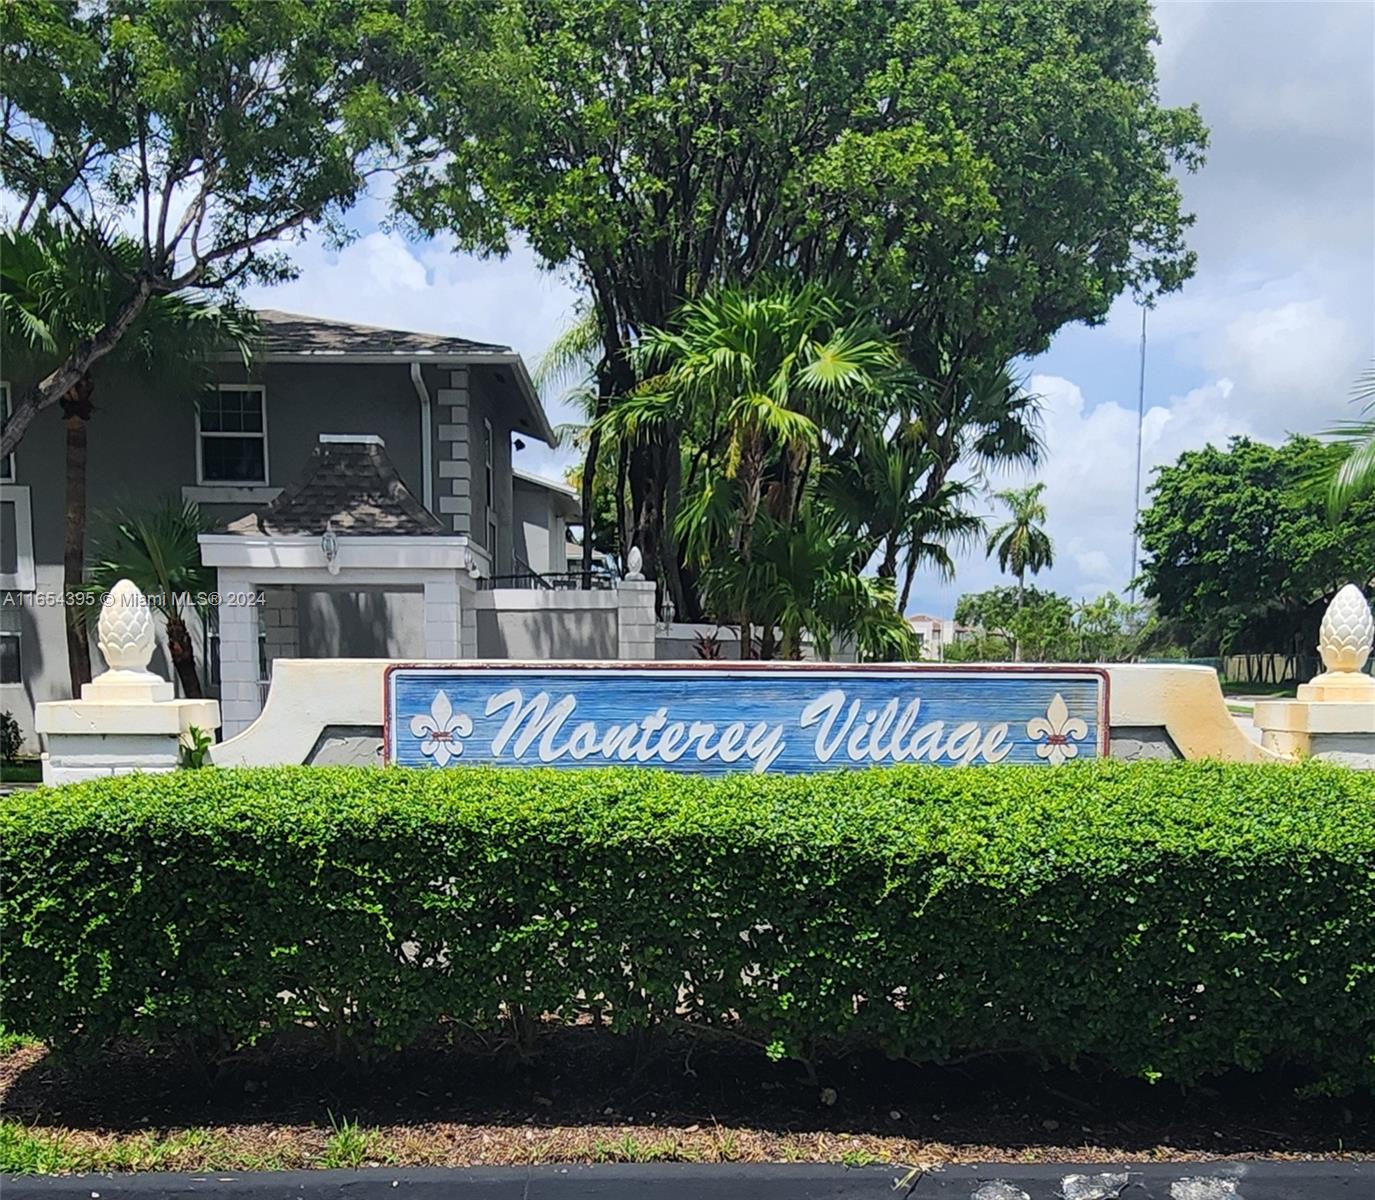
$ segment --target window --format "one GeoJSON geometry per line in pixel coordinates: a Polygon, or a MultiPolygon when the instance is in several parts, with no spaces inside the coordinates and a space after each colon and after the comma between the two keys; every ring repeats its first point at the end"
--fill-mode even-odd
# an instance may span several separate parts
{"type": "Polygon", "coordinates": [[[0,632],[0,684],[21,684],[20,636],[19,632],[0,632]]]}
{"type": "Polygon", "coordinates": [[[222,385],[202,397],[197,408],[199,483],[264,484],[268,482],[267,438],[265,416],[265,389],[260,385],[222,385]]]}
{"type": "Polygon", "coordinates": [[[497,525],[495,515],[489,512],[487,533],[488,537],[488,550],[491,560],[491,573],[495,575],[500,573],[498,562],[497,525]]]}
{"type": "MultiPolygon", "coordinates": [[[[0,382],[0,430],[8,420],[10,413],[10,385],[6,382],[0,382]]],[[[15,479],[14,468],[14,457],[12,453],[0,461],[0,482],[11,482],[15,479]]]]}
{"type": "Polygon", "coordinates": [[[0,491],[0,590],[34,592],[36,585],[36,575],[34,561],[30,487],[6,484],[0,491]]]}
{"type": "Polygon", "coordinates": [[[487,508],[490,512],[494,505],[494,445],[493,430],[490,421],[484,418],[483,422],[484,438],[485,501],[487,508]]]}

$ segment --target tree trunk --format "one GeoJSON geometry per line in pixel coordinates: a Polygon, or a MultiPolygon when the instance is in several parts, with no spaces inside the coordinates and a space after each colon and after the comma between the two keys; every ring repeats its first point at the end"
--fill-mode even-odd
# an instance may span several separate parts
{"type": "Polygon", "coordinates": [[[581,496],[583,527],[582,562],[582,578],[581,585],[584,590],[590,590],[593,556],[594,492],[595,468],[600,448],[601,432],[595,424],[590,432],[581,483],[581,496]]]}
{"type": "Polygon", "coordinates": [[[74,599],[84,586],[84,561],[86,530],[87,429],[92,410],[93,383],[89,375],[84,375],[62,400],[66,447],[65,474],[66,494],[63,561],[64,569],[63,589],[66,612],[66,633],[70,682],[73,698],[80,698],[82,684],[92,681],[88,635],[82,606],[74,599]]]}
{"type": "Polygon", "coordinates": [[[745,661],[750,658],[752,627],[748,601],[748,569],[752,560],[752,544],[753,528],[759,507],[763,470],[763,452],[757,433],[749,435],[742,455],[741,472],[744,478],[744,492],[738,543],[741,562],[745,569],[746,585],[741,597],[740,612],[740,658],[745,661]]]}
{"type": "Polygon", "coordinates": [[[166,614],[166,627],[170,657],[181,685],[184,699],[201,699],[203,694],[195,662],[193,641],[183,618],[169,607],[166,614]]]}
{"type": "MultiPolygon", "coordinates": [[[[1020,571],[1018,575],[1017,612],[1020,617],[1023,609],[1024,597],[1024,571],[1020,571]]],[[[1013,652],[1015,662],[1021,662],[1022,649],[1019,635],[1014,639],[1013,652]]]]}

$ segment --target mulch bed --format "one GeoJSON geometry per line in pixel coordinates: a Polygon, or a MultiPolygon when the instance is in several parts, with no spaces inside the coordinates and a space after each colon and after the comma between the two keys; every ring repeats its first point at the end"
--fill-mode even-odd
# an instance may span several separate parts
{"type": "Polygon", "coordinates": [[[39,1131],[59,1131],[70,1144],[104,1145],[199,1126],[237,1150],[183,1166],[231,1167],[224,1157],[284,1166],[313,1165],[341,1119],[370,1130],[368,1160],[402,1165],[452,1165],[615,1160],[933,1162],[1182,1160],[1247,1157],[1364,1158],[1375,1155],[1375,1107],[1370,1096],[1298,1101],[1290,1077],[1236,1075],[1188,1090],[1080,1072],[1045,1071],[1015,1060],[985,1058],[959,1066],[920,1068],[868,1055],[816,1064],[820,1083],[808,1083],[797,1064],[772,1064],[754,1047],[676,1038],[648,1066],[636,1071],[628,1042],[584,1025],[544,1031],[533,1056],[437,1033],[428,1045],[350,1070],[335,1065],[304,1037],[258,1048],[221,1069],[215,1078],[134,1045],[112,1047],[95,1063],[65,1066],[33,1046],[0,1059],[0,1099],[5,1115],[39,1131]]]}

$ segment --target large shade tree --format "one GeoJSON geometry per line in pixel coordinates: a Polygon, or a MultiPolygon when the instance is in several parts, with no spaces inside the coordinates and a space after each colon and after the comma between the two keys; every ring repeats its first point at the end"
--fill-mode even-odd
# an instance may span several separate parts
{"type": "Polygon", "coordinates": [[[1375,496],[1352,500],[1337,523],[1329,522],[1325,494],[1310,485],[1315,475],[1332,466],[1332,448],[1312,438],[1294,437],[1279,447],[1235,437],[1224,450],[1211,446],[1182,454],[1175,463],[1158,469],[1150,488],[1151,505],[1139,517],[1145,594],[1156,602],[1160,619],[1171,623],[1184,644],[1201,654],[1242,652],[1311,653],[1327,601],[1346,583],[1368,584],[1375,575],[1375,496]]]}
{"type": "Polygon", "coordinates": [[[103,320],[68,348],[46,373],[16,395],[0,438],[0,454],[11,453],[39,413],[63,401],[97,362],[115,350],[154,297],[234,288],[244,280],[278,280],[292,271],[280,243],[311,224],[338,231],[340,213],[358,195],[370,173],[388,164],[417,104],[399,48],[408,27],[395,5],[369,0],[334,3],[186,3],[180,0],[31,0],[0,5],[0,184],[15,197],[11,227],[23,232],[43,217],[60,218],[87,248],[109,247],[104,268],[120,286],[103,320]],[[122,229],[138,249],[133,262],[116,250],[115,228],[122,229]]]}
{"type": "MultiPolygon", "coordinates": [[[[417,39],[429,35],[430,143],[444,152],[403,181],[397,201],[423,229],[451,231],[470,248],[519,232],[546,262],[573,266],[598,314],[597,399],[599,411],[627,401],[642,380],[632,351],[649,329],[666,327],[675,308],[722,282],[750,281],[771,269],[838,283],[861,294],[923,382],[922,404],[900,418],[931,450],[913,501],[926,504],[945,486],[973,442],[1002,426],[1000,415],[970,402],[1016,356],[1038,353],[1064,323],[1100,321],[1124,288],[1146,293],[1176,289],[1193,269],[1174,168],[1198,165],[1205,135],[1195,111],[1159,105],[1150,46],[1155,32],[1146,0],[975,0],[810,0],[514,0],[498,7],[440,6],[417,14],[417,39]]],[[[681,611],[688,598],[683,549],[673,543],[682,491],[679,431],[667,422],[636,444],[627,467],[633,541],[663,575],[681,611]]]]}

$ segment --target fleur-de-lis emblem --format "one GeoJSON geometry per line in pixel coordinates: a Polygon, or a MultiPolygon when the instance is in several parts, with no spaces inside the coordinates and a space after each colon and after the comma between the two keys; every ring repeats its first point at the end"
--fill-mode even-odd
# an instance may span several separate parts
{"type": "Polygon", "coordinates": [[[1089,727],[1082,719],[1070,717],[1064,698],[1058,691],[1049,705],[1046,716],[1033,718],[1026,725],[1027,736],[1041,743],[1036,746],[1036,754],[1056,766],[1077,755],[1078,747],[1074,742],[1087,736],[1089,727]]]}
{"type": "Polygon", "coordinates": [[[422,740],[420,748],[422,754],[433,757],[436,764],[443,767],[452,759],[462,755],[463,749],[461,738],[471,735],[474,723],[465,713],[455,712],[444,690],[438,690],[433,698],[429,714],[419,714],[411,718],[410,727],[412,735],[422,740]]]}

